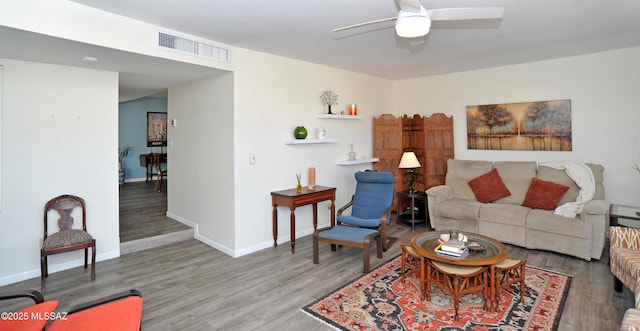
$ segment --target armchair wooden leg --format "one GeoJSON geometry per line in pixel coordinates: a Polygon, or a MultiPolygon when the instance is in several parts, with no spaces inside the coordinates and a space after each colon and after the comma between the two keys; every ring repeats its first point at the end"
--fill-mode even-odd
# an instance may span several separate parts
{"type": "Polygon", "coordinates": [[[95,238],[93,241],[92,252],[91,271],[91,279],[94,280],[95,280],[95,269],[96,249],[95,238]]]}
{"type": "Polygon", "coordinates": [[[41,256],[41,291],[44,292],[45,292],[45,278],[47,277],[46,262],[47,264],[46,257],[47,256],[41,256]]]}

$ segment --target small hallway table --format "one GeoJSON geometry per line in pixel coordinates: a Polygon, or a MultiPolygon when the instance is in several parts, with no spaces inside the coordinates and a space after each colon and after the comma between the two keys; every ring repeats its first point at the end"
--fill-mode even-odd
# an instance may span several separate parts
{"type": "Polygon", "coordinates": [[[313,212],[313,222],[314,232],[317,228],[317,204],[322,201],[331,200],[331,227],[335,226],[335,196],[336,188],[316,185],[313,191],[308,190],[308,187],[303,187],[301,193],[296,193],[296,188],[271,192],[273,209],[272,214],[272,223],[274,243],[274,247],[277,247],[278,228],[277,219],[278,221],[277,206],[286,206],[290,208],[290,231],[291,253],[295,254],[295,222],[296,218],[295,214],[295,210],[298,206],[302,206],[312,204],[313,212]]]}

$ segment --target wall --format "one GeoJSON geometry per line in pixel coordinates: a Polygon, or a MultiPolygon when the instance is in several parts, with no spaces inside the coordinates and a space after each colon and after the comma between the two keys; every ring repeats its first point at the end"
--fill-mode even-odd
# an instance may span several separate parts
{"type": "MultiPolygon", "coordinates": [[[[87,204],[88,229],[97,239],[97,260],[104,260],[119,256],[118,208],[117,122],[118,73],[1,59],[0,66],[4,66],[3,127],[2,201],[0,250],[0,286],[40,275],[39,253],[40,241],[43,235],[43,207],[48,200],[61,194],[73,194],[83,197],[87,204]]],[[[81,251],[49,257],[50,272],[81,265],[83,255],[81,251]]]]}
{"type": "MultiPolygon", "coordinates": [[[[234,120],[235,218],[236,236],[235,257],[273,246],[271,218],[272,212],[270,192],[294,187],[296,183],[295,173],[302,173],[302,185],[308,184],[308,167],[316,167],[316,184],[337,187],[336,209],[349,201],[355,187],[354,172],[365,169],[371,169],[371,164],[348,166],[338,166],[335,162],[348,159],[349,145],[353,144],[358,157],[372,154],[372,117],[391,111],[391,81],[328,67],[252,51],[239,49],[234,52],[235,60],[234,120]],[[316,116],[328,112],[321,104],[319,97],[323,90],[334,90],[339,96],[339,104],[333,111],[344,109],[347,104],[356,103],[362,120],[317,119],[316,116]],[[309,133],[309,138],[314,138],[319,127],[327,129],[327,137],[338,139],[337,144],[285,145],[285,141],[293,139],[293,129],[299,125],[304,125],[309,133]],[[249,164],[249,154],[255,154],[256,164],[249,164]]],[[[297,221],[296,228],[297,237],[308,235],[313,232],[311,206],[303,206],[296,210],[297,221]]],[[[279,244],[290,240],[289,208],[278,207],[279,244]]],[[[330,218],[327,201],[318,206],[318,226],[328,226],[330,218]]],[[[280,249],[288,249],[288,244],[280,249]]]]}
{"type": "Polygon", "coordinates": [[[638,124],[640,120],[640,113],[637,108],[640,103],[640,94],[636,91],[640,83],[640,47],[547,61],[446,75],[393,82],[394,107],[396,114],[419,112],[426,114],[441,112],[454,116],[456,158],[492,160],[572,160],[602,164],[605,168],[605,188],[607,199],[616,203],[640,205],[640,175],[631,167],[640,161],[640,146],[638,124]],[[466,105],[550,100],[571,98],[572,108],[573,152],[492,151],[467,149],[466,130],[466,105]]]}
{"type": "MultiPolygon", "coordinates": [[[[169,126],[169,137],[173,144],[169,151],[169,216],[196,228],[198,239],[232,256],[241,256],[273,245],[271,220],[272,210],[270,192],[295,187],[295,173],[301,173],[306,186],[308,167],[317,167],[317,184],[338,187],[336,205],[341,206],[350,199],[355,183],[352,175],[356,171],[371,168],[371,164],[351,166],[337,166],[336,161],[348,159],[349,144],[353,144],[357,153],[371,155],[372,117],[389,111],[391,102],[389,81],[258,52],[237,49],[234,53],[237,70],[228,74],[169,89],[168,107],[169,119],[176,118],[180,124],[174,128],[169,126]],[[340,97],[339,111],[349,103],[357,103],[363,118],[359,120],[326,120],[315,118],[326,111],[320,103],[319,94],[326,89],[333,89],[340,97]],[[339,139],[336,144],[290,146],[284,142],[293,138],[292,133],[297,125],[306,125],[310,140],[321,126],[327,129],[328,137],[339,139]],[[256,164],[249,164],[249,154],[256,154],[256,164]]],[[[297,238],[313,232],[311,206],[297,209],[297,238]]],[[[279,212],[279,243],[289,242],[289,209],[280,207],[279,212]]],[[[319,226],[328,226],[330,217],[327,202],[319,207],[319,226]]]]}
{"type": "MultiPolygon", "coordinates": [[[[140,154],[148,154],[151,150],[146,144],[147,116],[147,112],[167,112],[167,98],[163,97],[147,97],[119,103],[119,117],[118,121],[119,129],[119,142],[118,144],[120,149],[127,145],[133,148],[128,155],[123,161],[123,166],[126,175],[125,182],[146,180],[146,173],[145,168],[140,166],[139,157],[140,154]]],[[[160,152],[160,147],[154,147],[153,152],[160,152]]],[[[162,150],[167,151],[166,146],[162,150]]]]}
{"type": "Polygon", "coordinates": [[[168,118],[177,120],[178,125],[174,127],[169,126],[168,134],[170,147],[168,151],[168,215],[194,227],[198,239],[229,254],[235,246],[235,231],[233,225],[235,221],[234,208],[235,201],[234,190],[235,171],[233,165],[234,152],[233,123],[234,114],[233,103],[234,84],[232,72],[224,75],[218,76],[169,89],[168,118]]]}

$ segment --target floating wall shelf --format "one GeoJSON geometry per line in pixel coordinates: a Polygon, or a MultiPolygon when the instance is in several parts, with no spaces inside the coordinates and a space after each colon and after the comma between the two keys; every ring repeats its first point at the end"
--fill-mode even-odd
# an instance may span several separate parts
{"type": "Polygon", "coordinates": [[[335,143],[339,140],[331,138],[326,138],[324,139],[301,139],[291,140],[285,141],[285,144],[289,145],[308,144],[318,144],[331,143],[335,143]]]}
{"type": "Polygon", "coordinates": [[[359,115],[349,115],[329,114],[323,114],[321,115],[317,115],[316,118],[321,119],[344,119],[351,120],[359,119],[363,118],[359,115]]]}
{"type": "Polygon", "coordinates": [[[347,160],[339,161],[338,160],[337,165],[343,165],[343,166],[360,164],[369,163],[379,162],[379,158],[367,158],[367,159],[347,160]]]}

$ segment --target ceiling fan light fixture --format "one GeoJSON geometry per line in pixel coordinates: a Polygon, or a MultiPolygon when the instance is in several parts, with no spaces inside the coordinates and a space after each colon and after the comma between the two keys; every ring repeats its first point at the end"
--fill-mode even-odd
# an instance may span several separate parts
{"type": "Polygon", "coordinates": [[[406,12],[401,10],[396,21],[395,28],[397,35],[404,38],[413,38],[420,37],[424,36],[428,34],[431,26],[431,21],[423,7],[421,8],[421,12],[419,13],[406,12]]]}

